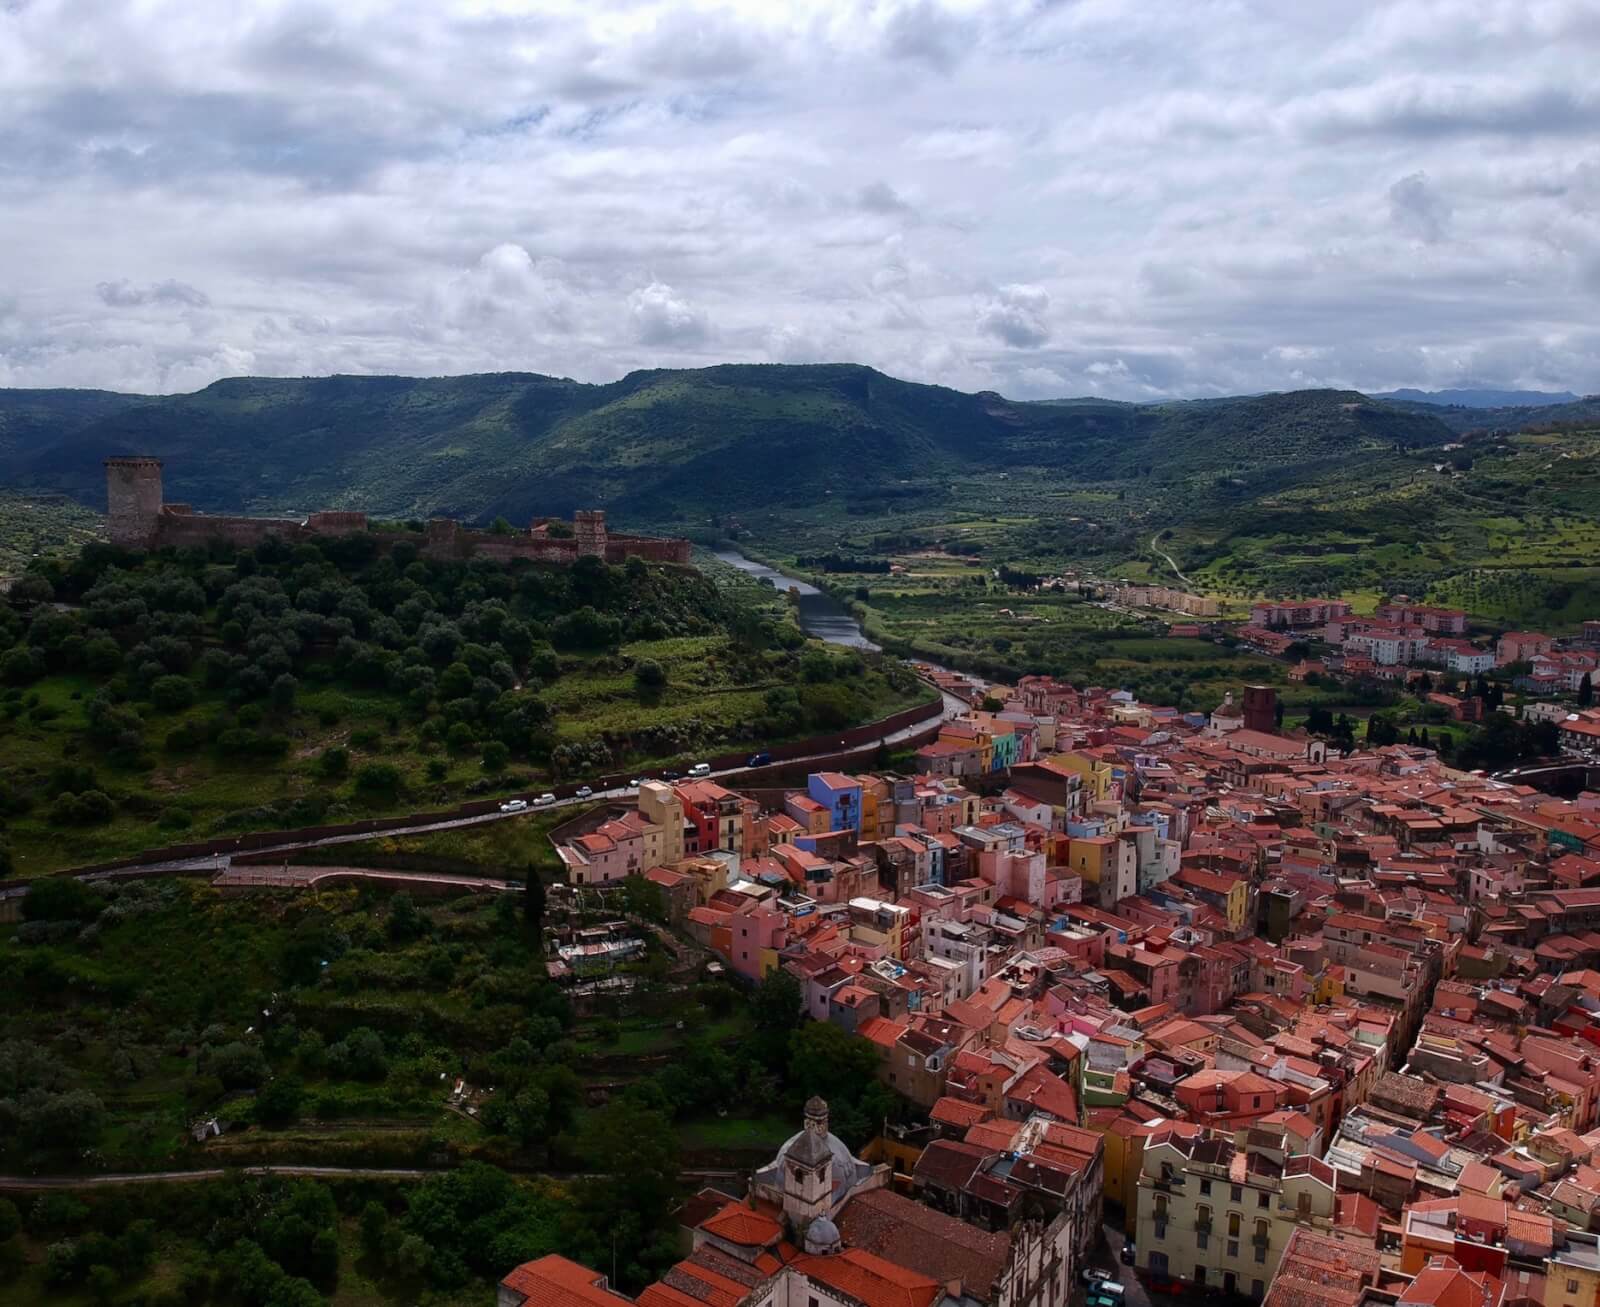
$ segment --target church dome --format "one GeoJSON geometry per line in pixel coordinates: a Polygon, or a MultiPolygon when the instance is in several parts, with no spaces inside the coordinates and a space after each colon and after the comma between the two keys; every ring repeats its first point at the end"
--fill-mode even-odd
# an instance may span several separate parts
{"type": "Polygon", "coordinates": [[[842,1242],[840,1233],[834,1222],[824,1214],[816,1218],[807,1225],[803,1239],[804,1251],[811,1254],[824,1254],[838,1251],[842,1242]]]}

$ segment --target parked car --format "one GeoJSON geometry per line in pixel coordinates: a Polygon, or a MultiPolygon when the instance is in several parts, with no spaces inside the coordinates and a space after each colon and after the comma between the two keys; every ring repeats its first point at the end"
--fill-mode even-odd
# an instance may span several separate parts
{"type": "Polygon", "coordinates": [[[526,800],[520,799],[513,799],[499,804],[499,810],[504,813],[518,812],[524,810],[529,806],[526,800]]]}
{"type": "Polygon", "coordinates": [[[752,768],[765,766],[770,764],[771,760],[771,755],[767,752],[759,752],[752,755],[747,759],[746,766],[752,768]]]}
{"type": "Polygon", "coordinates": [[[534,801],[536,806],[547,806],[556,803],[556,797],[553,793],[547,792],[538,796],[534,801]]]}
{"type": "Polygon", "coordinates": [[[675,770],[665,770],[662,774],[662,779],[669,782],[682,779],[682,773],[675,770]]]}
{"type": "Polygon", "coordinates": [[[578,788],[575,792],[575,797],[582,799],[587,799],[593,796],[593,791],[591,787],[585,785],[578,788]]]}
{"type": "Polygon", "coordinates": [[[690,768],[688,775],[692,778],[701,778],[710,776],[712,769],[709,763],[702,762],[696,764],[690,768]]]}
{"type": "Polygon", "coordinates": [[[1087,1267],[1080,1274],[1080,1278],[1083,1284],[1091,1290],[1095,1289],[1100,1283],[1112,1280],[1111,1272],[1097,1267],[1087,1267]]]}
{"type": "Polygon", "coordinates": [[[1106,1278],[1091,1286],[1090,1291],[1091,1300],[1098,1298],[1108,1300],[1114,1304],[1121,1304],[1125,1297],[1126,1287],[1108,1274],[1106,1278]]]}
{"type": "Polygon", "coordinates": [[[641,777],[630,780],[628,784],[628,788],[638,789],[649,779],[641,777]]]}
{"type": "Polygon", "coordinates": [[[1120,1259],[1123,1265],[1132,1266],[1136,1264],[1137,1251],[1135,1241],[1128,1240],[1123,1243],[1120,1255],[1120,1259]]]}

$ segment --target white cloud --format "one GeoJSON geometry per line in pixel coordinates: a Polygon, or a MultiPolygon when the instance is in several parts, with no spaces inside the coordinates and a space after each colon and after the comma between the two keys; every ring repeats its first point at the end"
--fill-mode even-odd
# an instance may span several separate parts
{"type": "Polygon", "coordinates": [[[633,324],[635,337],[641,343],[649,345],[677,345],[698,343],[708,336],[709,326],[705,313],[674,292],[673,287],[653,280],[649,285],[633,290],[628,299],[629,313],[633,324]]]}
{"type": "Polygon", "coordinates": [[[281,374],[527,369],[605,381],[634,368],[739,360],[854,359],[919,379],[1030,396],[1208,394],[1299,385],[1447,385],[1462,380],[1600,390],[1600,157],[1590,144],[1600,127],[1600,9],[1590,0],[1356,0],[1346,7],[1207,0],[1179,6],[1093,0],[452,0],[399,8],[372,0],[272,0],[219,14],[173,0],[110,7],[79,0],[0,4],[1,156],[0,383],[180,390],[238,369],[281,374]]]}
{"type": "Polygon", "coordinates": [[[1002,287],[980,306],[978,317],[979,330],[1011,346],[1019,348],[1038,348],[1050,338],[1048,319],[1050,302],[1048,293],[1041,287],[1035,285],[1013,284],[1002,287]]]}

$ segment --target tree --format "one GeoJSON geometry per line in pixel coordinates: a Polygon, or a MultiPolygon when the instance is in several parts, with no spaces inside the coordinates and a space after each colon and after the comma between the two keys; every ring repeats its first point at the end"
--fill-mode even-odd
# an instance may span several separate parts
{"type": "Polygon", "coordinates": [[[661,886],[640,874],[631,874],[624,879],[621,889],[625,913],[656,922],[664,922],[666,918],[666,898],[661,886]]]}
{"type": "Polygon", "coordinates": [[[280,1127],[290,1124],[298,1118],[304,1095],[303,1085],[293,1077],[281,1076],[274,1079],[258,1093],[254,1105],[254,1117],[262,1124],[273,1127],[280,1127]]]}
{"type": "Polygon", "coordinates": [[[37,879],[30,884],[22,904],[22,916],[29,921],[45,921],[88,920],[97,916],[103,904],[102,899],[87,885],[71,876],[55,876],[37,879]]]}
{"type": "Polygon", "coordinates": [[[537,934],[542,932],[546,911],[546,892],[543,880],[537,867],[530,862],[526,870],[523,908],[524,920],[529,930],[537,934]]]}
{"type": "Polygon", "coordinates": [[[338,746],[331,746],[323,751],[318,760],[319,769],[326,778],[338,780],[344,777],[349,772],[349,754],[346,748],[338,746]]]}
{"type": "Polygon", "coordinates": [[[364,1206],[361,1216],[361,1236],[363,1251],[370,1257],[379,1257],[384,1247],[390,1224],[388,1212],[378,1200],[369,1200],[364,1206]]]}
{"type": "Polygon", "coordinates": [[[254,1088],[264,1081],[268,1073],[266,1059],[259,1047],[236,1041],[214,1048],[208,1048],[201,1059],[208,1073],[216,1076],[228,1089],[254,1088]]]}
{"type": "Polygon", "coordinates": [[[175,675],[161,676],[151,684],[149,694],[151,702],[160,710],[166,712],[180,711],[191,706],[195,698],[194,684],[186,677],[175,675]]]}
{"type": "Polygon", "coordinates": [[[1274,716],[1275,726],[1281,730],[1283,724],[1285,713],[1285,706],[1282,699],[1275,700],[1274,711],[1274,716]]]}
{"type": "Polygon", "coordinates": [[[297,679],[292,674],[285,672],[278,675],[271,684],[271,702],[274,709],[281,714],[287,714],[293,711],[299,686],[297,679]]]}
{"type": "Polygon", "coordinates": [[[493,776],[504,771],[510,760],[510,749],[503,743],[497,740],[484,745],[482,751],[482,768],[493,776]]]}
{"type": "Polygon", "coordinates": [[[1577,705],[1581,708],[1588,708],[1593,703],[1593,686],[1590,674],[1586,672],[1580,680],[1577,691],[1577,705]]]}
{"type": "Polygon", "coordinates": [[[390,763],[380,762],[367,762],[356,771],[355,788],[358,794],[373,799],[385,799],[394,797],[401,790],[402,780],[398,767],[390,763]]]}

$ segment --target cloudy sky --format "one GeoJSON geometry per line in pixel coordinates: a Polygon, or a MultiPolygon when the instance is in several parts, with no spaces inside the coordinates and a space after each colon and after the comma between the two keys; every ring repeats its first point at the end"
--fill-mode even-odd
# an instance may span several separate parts
{"type": "Polygon", "coordinates": [[[224,375],[529,370],[606,381],[636,368],[730,361],[861,361],[904,377],[1025,397],[1088,394],[1136,398],[1299,387],[1485,384],[1600,391],[1600,0],[734,0],[562,0],[388,3],[0,0],[0,385],[187,391],[224,375]]]}

